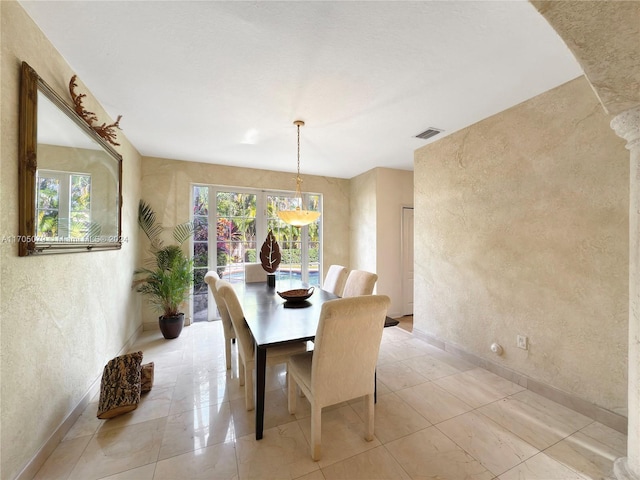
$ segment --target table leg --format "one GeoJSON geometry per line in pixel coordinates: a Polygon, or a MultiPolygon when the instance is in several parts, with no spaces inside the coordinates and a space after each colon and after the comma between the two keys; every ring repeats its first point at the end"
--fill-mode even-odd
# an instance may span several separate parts
{"type": "Polygon", "coordinates": [[[265,393],[266,361],[266,356],[267,352],[266,348],[261,348],[256,345],[256,418],[255,429],[256,441],[263,438],[264,411],[265,393]]]}

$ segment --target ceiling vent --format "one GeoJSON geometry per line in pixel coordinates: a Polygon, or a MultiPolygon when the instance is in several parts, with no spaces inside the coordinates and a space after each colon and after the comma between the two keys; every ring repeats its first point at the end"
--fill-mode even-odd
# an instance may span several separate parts
{"type": "Polygon", "coordinates": [[[429,139],[442,132],[444,130],[431,127],[429,128],[423,132],[415,136],[418,138],[425,140],[429,139]]]}

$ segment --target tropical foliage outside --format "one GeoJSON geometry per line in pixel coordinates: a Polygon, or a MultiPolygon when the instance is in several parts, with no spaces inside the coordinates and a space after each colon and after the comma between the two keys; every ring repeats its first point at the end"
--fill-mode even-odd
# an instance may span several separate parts
{"type": "Polygon", "coordinates": [[[83,238],[91,234],[91,176],[87,174],[78,174],[66,172],[39,172],[37,182],[38,186],[37,193],[37,225],[36,236],[53,239],[58,237],[83,238]]]}
{"type": "MultiPolygon", "coordinates": [[[[233,282],[244,281],[244,264],[259,262],[258,251],[265,239],[257,237],[256,225],[258,194],[249,192],[216,191],[215,203],[209,197],[211,189],[206,186],[194,186],[193,197],[193,218],[195,227],[194,240],[194,316],[206,314],[207,285],[204,281],[204,276],[213,262],[209,262],[209,228],[210,208],[218,208],[213,216],[216,220],[215,255],[217,272],[223,278],[233,282]]],[[[277,216],[277,210],[295,208],[297,200],[287,196],[272,194],[266,194],[266,231],[272,230],[280,247],[282,261],[277,273],[278,278],[301,278],[303,268],[309,272],[309,283],[318,284],[318,275],[320,259],[319,222],[314,223],[303,229],[284,224],[277,216]],[[308,262],[303,266],[303,248],[307,252],[308,262]]],[[[320,196],[309,195],[309,209],[319,209],[320,196]]]]}

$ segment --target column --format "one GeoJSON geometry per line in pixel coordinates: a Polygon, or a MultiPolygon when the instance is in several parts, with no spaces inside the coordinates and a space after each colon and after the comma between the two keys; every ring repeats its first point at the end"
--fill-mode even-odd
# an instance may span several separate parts
{"type": "Polygon", "coordinates": [[[611,122],[612,129],[621,137],[627,141],[626,147],[630,152],[630,198],[629,221],[629,317],[628,380],[628,428],[627,457],[619,458],[614,462],[614,472],[617,479],[622,480],[640,480],[640,285],[640,131],[640,107],[635,107],[616,116],[611,122]]]}

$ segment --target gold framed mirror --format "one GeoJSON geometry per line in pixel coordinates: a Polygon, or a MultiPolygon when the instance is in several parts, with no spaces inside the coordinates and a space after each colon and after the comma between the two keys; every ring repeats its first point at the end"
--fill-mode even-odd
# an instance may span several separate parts
{"type": "Polygon", "coordinates": [[[19,140],[19,223],[18,248],[20,256],[39,254],[84,252],[119,249],[122,245],[121,220],[122,194],[122,157],[65,102],[27,63],[23,62],[21,76],[19,140]]]}

